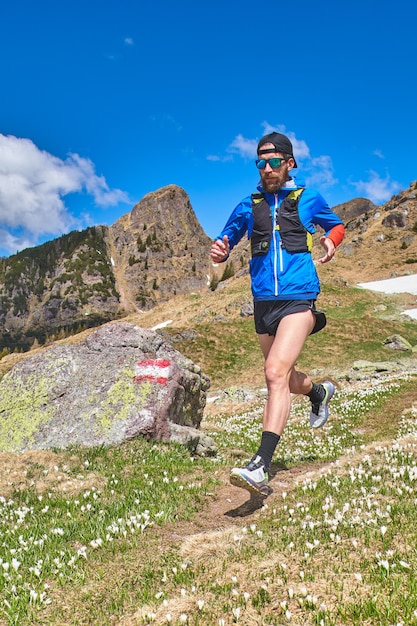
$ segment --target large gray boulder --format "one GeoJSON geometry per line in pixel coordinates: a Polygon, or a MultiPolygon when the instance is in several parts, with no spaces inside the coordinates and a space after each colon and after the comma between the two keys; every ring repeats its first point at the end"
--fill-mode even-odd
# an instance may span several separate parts
{"type": "MultiPolygon", "coordinates": [[[[22,451],[35,449],[64,448],[74,445],[90,446],[103,445],[115,445],[140,435],[164,441],[170,441],[172,423],[172,438],[198,447],[198,431],[203,414],[209,380],[194,363],[177,351],[158,334],[129,323],[119,322],[101,327],[77,345],[55,345],[20,361],[0,380],[0,451],[22,451]],[[187,437],[187,428],[193,433],[187,437]]],[[[205,453],[212,452],[215,444],[205,441],[205,453]]]]}

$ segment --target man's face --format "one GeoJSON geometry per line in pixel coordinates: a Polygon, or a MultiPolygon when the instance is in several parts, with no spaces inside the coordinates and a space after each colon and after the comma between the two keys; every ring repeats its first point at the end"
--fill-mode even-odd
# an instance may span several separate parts
{"type": "MultiPolygon", "coordinates": [[[[281,165],[277,168],[272,168],[268,162],[267,163],[265,168],[260,170],[259,171],[264,191],[268,193],[277,193],[283,186],[289,178],[289,172],[292,168],[294,164],[294,159],[290,158],[288,161],[282,161],[281,165]]],[[[269,159],[277,157],[283,158],[284,157],[283,153],[277,152],[276,153],[274,145],[270,143],[262,144],[261,151],[271,149],[271,152],[263,153],[257,157],[268,161],[269,159]]]]}

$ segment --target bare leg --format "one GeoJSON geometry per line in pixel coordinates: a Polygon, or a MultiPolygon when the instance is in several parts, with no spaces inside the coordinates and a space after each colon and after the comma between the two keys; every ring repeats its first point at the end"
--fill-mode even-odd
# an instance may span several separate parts
{"type": "Polygon", "coordinates": [[[288,420],[291,403],[291,392],[308,394],[312,388],[312,381],[308,376],[295,370],[295,364],[302,350],[304,343],[314,326],[314,317],[312,311],[308,310],[289,315],[283,318],[280,323],[275,338],[265,334],[258,334],[259,341],[265,358],[265,376],[268,389],[268,397],[264,410],[262,439],[257,453],[244,468],[232,468],[230,476],[231,484],[261,495],[267,495],[271,492],[268,485],[269,477],[269,468],[276,446],[288,420]]]}
{"type": "MultiPolygon", "coordinates": [[[[312,379],[306,374],[296,370],[294,365],[292,369],[290,379],[290,392],[299,395],[306,395],[312,390],[312,379]]],[[[274,342],[275,337],[266,334],[262,335],[258,334],[258,337],[265,361],[274,342]]]]}
{"type": "Polygon", "coordinates": [[[289,315],[283,318],[278,327],[276,336],[262,335],[258,336],[265,360],[265,375],[268,391],[268,399],[265,407],[263,421],[263,430],[272,432],[281,435],[287,423],[290,411],[291,401],[291,393],[304,394],[309,393],[312,387],[311,379],[306,375],[295,370],[295,364],[300,354],[304,344],[314,325],[314,317],[310,310],[289,315]]]}

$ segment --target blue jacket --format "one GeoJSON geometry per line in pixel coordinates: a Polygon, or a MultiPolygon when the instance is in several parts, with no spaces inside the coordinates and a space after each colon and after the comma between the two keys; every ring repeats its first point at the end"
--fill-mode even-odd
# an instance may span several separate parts
{"type": "MultiPolygon", "coordinates": [[[[320,284],[313,260],[310,252],[299,252],[291,253],[286,251],[281,244],[280,231],[275,228],[276,222],[276,210],[291,190],[304,187],[295,183],[294,179],[290,179],[284,187],[276,194],[264,194],[270,206],[273,223],[272,240],[266,255],[253,257],[250,262],[250,271],[254,301],[279,300],[316,299],[320,291],[320,284]]],[[[339,217],[333,212],[320,194],[305,188],[299,199],[298,210],[301,222],[306,230],[312,234],[316,232],[316,225],[320,226],[325,232],[325,236],[329,236],[330,232],[335,226],[344,224],[339,217]]],[[[231,249],[239,242],[246,233],[251,237],[253,224],[252,203],[252,197],[248,196],[237,205],[218,238],[222,239],[227,234],[231,249]]],[[[263,192],[260,184],[257,191],[263,192]]]]}

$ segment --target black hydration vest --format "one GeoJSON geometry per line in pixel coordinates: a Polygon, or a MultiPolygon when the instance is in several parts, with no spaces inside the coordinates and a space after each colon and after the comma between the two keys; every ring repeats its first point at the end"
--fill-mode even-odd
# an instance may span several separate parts
{"type": "MultiPolygon", "coordinates": [[[[296,190],[291,190],[287,196],[283,199],[277,212],[276,221],[276,227],[279,229],[283,248],[287,251],[292,253],[299,252],[311,252],[312,248],[312,236],[304,227],[300,219],[298,209],[299,199],[304,189],[298,189],[296,190]]],[[[270,206],[262,193],[254,193],[252,196],[252,210],[254,221],[251,237],[251,249],[252,257],[266,255],[269,249],[271,243],[273,224],[270,206]]]]}

